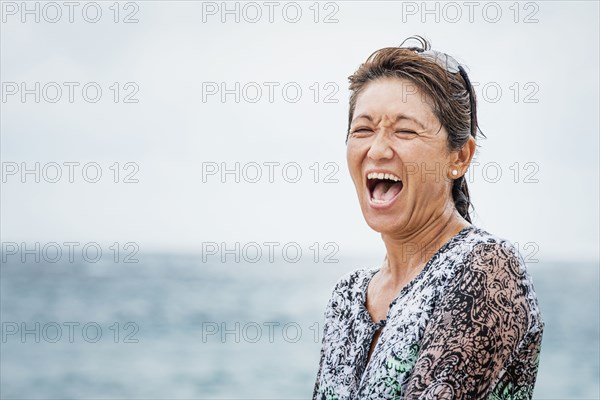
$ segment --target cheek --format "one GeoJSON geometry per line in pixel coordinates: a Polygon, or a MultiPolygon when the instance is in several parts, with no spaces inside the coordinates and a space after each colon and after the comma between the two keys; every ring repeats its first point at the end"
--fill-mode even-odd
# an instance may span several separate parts
{"type": "Polygon", "coordinates": [[[436,193],[436,195],[444,195],[449,189],[451,182],[449,175],[450,168],[448,162],[445,158],[440,158],[436,160],[429,162],[426,167],[427,169],[423,172],[426,177],[426,183],[432,194],[436,193]]]}
{"type": "Polygon", "coordinates": [[[417,146],[404,152],[406,163],[406,168],[410,171],[408,175],[412,177],[412,182],[432,196],[435,197],[445,192],[450,181],[449,174],[451,164],[447,153],[443,149],[435,148],[426,148],[417,146]]]}
{"type": "Polygon", "coordinates": [[[356,172],[357,168],[359,171],[362,162],[364,150],[358,145],[354,142],[349,141],[347,147],[346,156],[349,169],[351,173],[356,172]]]}
{"type": "Polygon", "coordinates": [[[351,143],[349,140],[346,153],[347,165],[351,179],[357,190],[362,186],[362,167],[363,163],[366,153],[364,147],[356,143],[351,143]]]}

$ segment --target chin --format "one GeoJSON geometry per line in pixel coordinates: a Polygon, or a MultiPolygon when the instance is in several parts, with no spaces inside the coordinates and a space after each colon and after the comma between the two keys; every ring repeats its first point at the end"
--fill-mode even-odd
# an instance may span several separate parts
{"type": "Polygon", "coordinates": [[[382,234],[386,234],[396,232],[403,229],[406,225],[406,221],[403,221],[403,217],[398,215],[379,215],[367,214],[363,213],[363,216],[368,226],[375,231],[382,234]]]}

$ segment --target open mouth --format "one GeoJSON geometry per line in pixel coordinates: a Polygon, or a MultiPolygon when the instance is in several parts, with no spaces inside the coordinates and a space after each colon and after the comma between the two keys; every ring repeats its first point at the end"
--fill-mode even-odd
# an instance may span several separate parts
{"type": "Polygon", "coordinates": [[[370,199],[372,203],[380,205],[387,205],[394,201],[403,188],[403,184],[400,178],[393,174],[372,172],[367,175],[367,185],[370,195],[370,199]]]}

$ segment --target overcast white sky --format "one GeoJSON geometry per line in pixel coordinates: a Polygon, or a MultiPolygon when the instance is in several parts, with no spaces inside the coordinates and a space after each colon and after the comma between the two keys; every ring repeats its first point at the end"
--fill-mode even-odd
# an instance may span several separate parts
{"type": "Polygon", "coordinates": [[[306,249],[313,243],[337,242],[341,255],[384,254],[380,237],[365,224],[346,168],[344,140],[347,126],[348,76],[377,48],[398,45],[404,38],[417,33],[430,39],[434,48],[449,53],[469,68],[471,80],[478,83],[480,125],[488,138],[481,141],[470,186],[477,213],[474,224],[519,244],[534,243],[524,253],[539,249],[535,257],[543,261],[598,261],[599,223],[599,55],[598,2],[478,2],[471,11],[465,3],[427,3],[431,13],[423,13],[421,2],[356,2],[302,3],[276,2],[270,23],[268,5],[237,3],[239,23],[235,14],[222,14],[221,2],[143,2],[121,3],[117,16],[111,2],[98,2],[102,15],[94,24],[96,9],[83,1],[73,11],[73,23],[69,22],[69,9],[58,2],[62,15],[56,23],[57,9],[39,3],[40,21],[22,11],[20,2],[3,2],[1,36],[1,152],[3,179],[1,195],[2,242],[137,242],[141,251],[200,252],[202,242],[298,242],[306,249]],[[209,166],[234,168],[237,161],[243,173],[238,184],[230,174],[222,181],[220,173],[203,178],[202,171],[209,166]],[[97,163],[103,172],[99,183],[87,183],[82,177],[82,164],[97,163]],[[37,184],[33,175],[10,174],[14,166],[34,168],[36,161],[46,173],[37,184]],[[87,96],[94,98],[96,84],[103,93],[97,103],[85,101],[81,89],[89,82],[87,96]],[[235,102],[235,89],[221,101],[221,84],[232,90],[239,81],[241,101],[235,102]],[[21,89],[34,89],[39,81],[40,103],[35,103],[35,92],[21,99],[21,89]],[[293,180],[298,164],[302,175],[297,183],[288,183],[281,174],[283,165],[288,165],[286,179],[293,180]],[[54,163],[60,164],[63,176],[57,184],[49,182],[55,175],[54,163]],[[68,162],[82,163],[75,167],[74,183],[68,182],[68,162]],[[251,183],[259,164],[263,178],[251,183]],[[270,183],[268,164],[274,162],[274,177],[270,183]],[[139,183],[123,183],[129,172],[139,183]],[[73,102],[69,102],[69,85],[73,81],[73,102]],[[58,86],[63,95],[52,104],[58,86]],[[263,95],[253,104],[257,86],[263,95]],[[303,91],[296,102],[292,102],[298,87],[303,91]],[[302,13],[298,22],[292,22],[299,7],[302,13]],[[138,103],[123,103],[127,94],[138,103]],[[117,184],[113,182],[115,169],[120,170],[117,184]],[[138,23],[123,23],[124,18],[137,19],[138,23]],[[215,87],[219,93],[202,97],[215,87]],[[326,176],[338,181],[325,184],[326,176]]]}

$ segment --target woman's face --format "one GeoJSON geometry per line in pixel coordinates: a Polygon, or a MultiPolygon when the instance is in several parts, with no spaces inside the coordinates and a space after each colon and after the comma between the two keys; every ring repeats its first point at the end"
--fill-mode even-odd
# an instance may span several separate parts
{"type": "Polygon", "coordinates": [[[347,160],[351,176],[355,185],[362,211],[368,225],[376,231],[388,234],[406,234],[420,229],[453,205],[450,191],[451,187],[450,174],[457,154],[447,151],[447,132],[433,112],[428,100],[412,82],[398,78],[381,78],[367,84],[357,99],[347,145],[347,160]]]}

